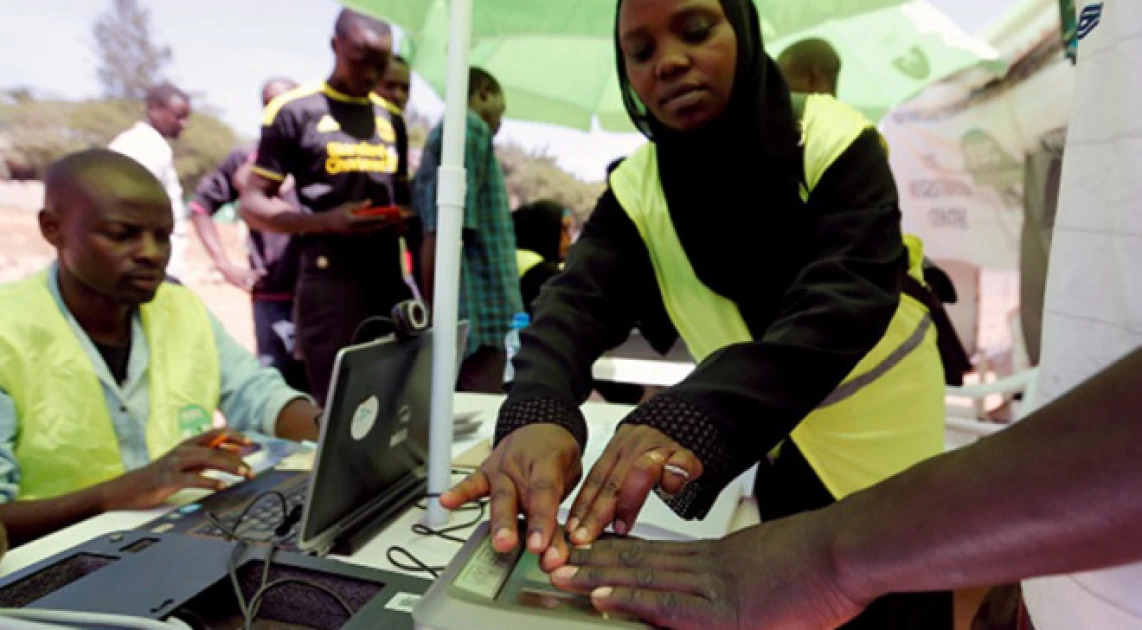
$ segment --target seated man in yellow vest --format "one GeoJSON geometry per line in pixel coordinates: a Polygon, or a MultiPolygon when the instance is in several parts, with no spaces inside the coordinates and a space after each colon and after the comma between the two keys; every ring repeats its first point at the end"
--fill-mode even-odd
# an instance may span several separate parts
{"type": "Polygon", "coordinates": [[[170,200],[156,177],[130,158],[100,148],[71,155],[54,164],[47,173],[45,207],[38,216],[43,237],[57,249],[58,259],[46,271],[22,281],[0,286],[0,521],[16,545],[105,511],[155,507],[183,488],[221,489],[223,483],[203,474],[215,470],[249,477],[251,471],[233,451],[216,446],[246,442],[238,431],[252,431],[295,440],[316,439],[319,410],[308,398],[286,386],[277,371],[260,367],[254,357],[238,345],[189,290],[162,281],[171,252],[170,236],[174,226],[170,200]],[[214,410],[221,409],[233,430],[209,431],[214,410]]]}

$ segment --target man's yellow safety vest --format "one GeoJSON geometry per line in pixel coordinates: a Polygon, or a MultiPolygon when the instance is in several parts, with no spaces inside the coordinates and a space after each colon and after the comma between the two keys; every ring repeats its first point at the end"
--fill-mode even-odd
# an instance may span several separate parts
{"type": "MultiPolygon", "coordinates": [[[[21,471],[21,499],[42,499],[64,495],[111,479],[124,473],[117,437],[96,371],[49,289],[47,272],[0,287],[0,386],[14,401],[18,422],[14,453],[21,471]]],[[[158,458],[187,438],[209,429],[220,395],[220,369],[215,338],[205,305],[188,289],[163,283],[153,301],[139,309],[149,351],[149,389],[150,413],[146,428],[146,443],[151,458],[158,458]]]]}
{"type": "MultiPolygon", "coordinates": [[[[828,490],[838,499],[879,482],[943,451],[944,439],[944,378],[932,320],[924,305],[903,293],[896,312],[883,338],[866,355],[831,395],[799,424],[791,437],[828,490]]],[[[648,249],[665,306],[674,326],[698,362],[725,346],[754,340],[736,305],[705,286],[697,276],[676,234],[659,177],[655,144],[643,145],[611,175],[611,190],[637,228],[648,249]]],[[[801,122],[806,182],[801,195],[806,201],[827,170],[871,124],[854,110],[827,96],[809,96],[801,122]]],[[[904,239],[909,255],[909,275],[922,282],[922,243],[910,235],[904,239]]]]}

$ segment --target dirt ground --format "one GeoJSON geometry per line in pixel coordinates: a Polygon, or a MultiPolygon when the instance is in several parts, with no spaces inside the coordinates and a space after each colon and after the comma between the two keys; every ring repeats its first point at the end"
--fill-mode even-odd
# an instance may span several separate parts
{"type": "MultiPolygon", "coordinates": [[[[251,308],[248,294],[226,284],[218,273],[213,270],[213,266],[196,236],[191,233],[187,256],[188,270],[183,282],[200,296],[233,337],[252,352],[254,344],[251,308]]],[[[47,266],[54,259],[54,252],[41,237],[35,213],[24,209],[0,208],[0,283],[15,280],[37,272],[47,266]]],[[[246,260],[237,225],[219,223],[218,227],[224,243],[233,260],[246,260]]]]}

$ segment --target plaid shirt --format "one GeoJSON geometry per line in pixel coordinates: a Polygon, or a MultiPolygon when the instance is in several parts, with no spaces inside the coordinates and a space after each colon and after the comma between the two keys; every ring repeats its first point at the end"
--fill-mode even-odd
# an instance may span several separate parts
{"type": "MultiPolygon", "coordinates": [[[[515,237],[504,176],[494,152],[491,129],[480,117],[468,111],[465,163],[467,171],[467,192],[463,225],[463,247],[459,315],[470,322],[471,328],[467,348],[468,356],[482,347],[502,349],[514,315],[524,311],[520,291],[515,251],[515,237]]],[[[418,171],[413,183],[413,206],[422,219],[426,233],[437,232],[437,182],[442,150],[442,123],[429,134],[418,171]]]]}

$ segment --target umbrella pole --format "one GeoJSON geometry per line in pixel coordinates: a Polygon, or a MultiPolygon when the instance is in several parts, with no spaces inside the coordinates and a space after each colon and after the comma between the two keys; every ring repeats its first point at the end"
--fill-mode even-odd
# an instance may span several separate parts
{"type": "Polygon", "coordinates": [[[439,503],[439,497],[451,484],[451,450],[453,438],[453,399],[456,381],[457,330],[463,219],[466,195],[466,172],[464,162],[466,139],[466,120],[468,105],[468,54],[470,45],[473,0],[453,0],[451,4],[446,91],[446,109],[443,133],[442,157],[438,182],[438,224],[435,268],[434,317],[434,333],[428,473],[428,508],[426,521],[428,525],[438,527],[448,522],[449,514],[439,503]]]}

